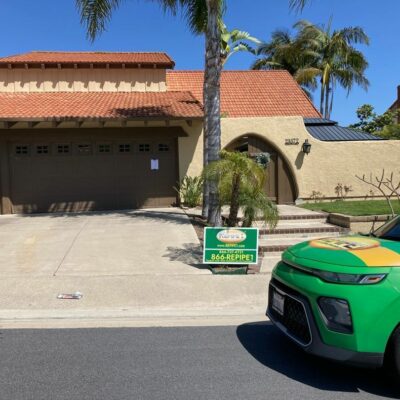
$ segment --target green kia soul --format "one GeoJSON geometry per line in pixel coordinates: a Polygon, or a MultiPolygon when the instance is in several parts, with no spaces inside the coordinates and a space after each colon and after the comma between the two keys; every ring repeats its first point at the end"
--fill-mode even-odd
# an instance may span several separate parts
{"type": "Polygon", "coordinates": [[[267,315],[278,328],[307,352],[330,359],[357,365],[373,367],[381,367],[385,361],[389,361],[394,373],[400,378],[400,215],[367,236],[352,236],[320,239],[302,243],[291,247],[284,252],[282,259],[273,270],[269,290],[269,300],[267,315]]]}

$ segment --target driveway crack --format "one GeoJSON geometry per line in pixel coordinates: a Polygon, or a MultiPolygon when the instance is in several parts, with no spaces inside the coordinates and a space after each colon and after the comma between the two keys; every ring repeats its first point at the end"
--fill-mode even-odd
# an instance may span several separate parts
{"type": "Polygon", "coordinates": [[[53,276],[56,276],[57,273],[61,267],[67,257],[75,244],[80,235],[89,222],[89,217],[84,223],[76,234],[72,240],[70,245],[64,255],[53,274],[53,276]]]}

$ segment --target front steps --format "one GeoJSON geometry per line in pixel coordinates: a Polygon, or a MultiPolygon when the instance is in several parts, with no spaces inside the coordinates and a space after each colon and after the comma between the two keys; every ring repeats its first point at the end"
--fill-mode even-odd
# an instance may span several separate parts
{"type": "Polygon", "coordinates": [[[334,237],[348,233],[346,229],[327,223],[327,215],[313,212],[292,206],[279,206],[280,210],[280,217],[277,227],[273,229],[263,226],[258,223],[254,224],[260,228],[260,234],[259,243],[260,253],[263,257],[260,269],[260,273],[265,274],[269,274],[280,259],[282,252],[291,246],[301,242],[326,237],[334,237]],[[281,207],[283,208],[281,213],[281,207]]]}

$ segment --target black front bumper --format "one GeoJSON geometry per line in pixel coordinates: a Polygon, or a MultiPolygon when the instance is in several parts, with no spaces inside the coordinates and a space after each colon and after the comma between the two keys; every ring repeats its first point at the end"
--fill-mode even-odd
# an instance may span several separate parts
{"type": "Polygon", "coordinates": [[[275,279],[272,279],[269,288],[269,301],[266,314],[273,323],[277,327],[287,336],[298,345],[306,352],[315,355],[332,360],[352,365],[373,368],[378,368],[383,365],[384,357],[384,353],[375,353],[357,352],[341,348],[328,345],[323,342],[314,318],[313,312],[307,299],[299,293],[288,287],[275,279]],[[285,303],[284,314],[280,315],[276,310],[272,308],[272,293],[276,291],[290,300],[288,307],[285,303]],[[298,307],[294,306],[297,302],[298,307]]]}

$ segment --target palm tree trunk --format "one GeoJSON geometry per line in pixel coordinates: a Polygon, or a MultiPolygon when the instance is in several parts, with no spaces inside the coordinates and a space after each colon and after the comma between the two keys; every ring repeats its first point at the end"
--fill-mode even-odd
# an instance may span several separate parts
{"type": "Polygon", "coordinates": [[[231,200],[230,205],[230,209],[229,218],[228,216],[227,224],[229,227],[233,227],[237,225],[238,216],[239,210],[239,205],[240,183],[240,174],[236,174],[233,176],[232,183],[231,200]]]}
{"type": "MultiPolygon", "coordinates": [[[[221,147],[221,132],[220,109],[220,87],[221,65],[220,59],[221,55],[221,33],[219,28],[218,19],[220,12],[220,0],[206,0],[208,13],[206,35],[206,59],[204,89],[205,109],[206,117],[204,123],[204,127],[207,139],[207,163],[219,160],[221,147]]],[[[209,182],[209,204],[208,221],[211,226],[219,226],[222,224],[221,217],[221,210],[218,193],[218,186],[216,182],[209,182]]]]}
{"type": "Polygon", "coordinates": [[[334,91],[334,88],[335,86],[336,85],[332,84],[330,100],[329,113],[329,118],[330,120],[333,108],[334,91]]]}
{"type": "MultiPolygon", "coordinates": [[[[206,81],[204,78],[203,89],[203,95],[204,113],[203,136],[203,167],[205,168],[208,164],[208,137],[207,130],[208,124],[207,120],[208,116],[208,98],[206,95],[206,90],[205,85],[206,81]]],[[[204,179],[203,186],[203,194],[202,213],[202,217],[206,219],[208,218],[209,210],[209,184],[208,180],[204,179]]]]}
{"type": "Polygon", "coordinates": [[[321,79],[321,86],[320,103],[320,111],[321,115],[324,115],[324,111],[323,107],[324,103],[325,89],[325,85],[322,78],[321,79]]]}
{"type": "Polygon", "coordinates": [[[329,106],[330,90],[330,80],[328,79],[326,84],[325,97],[325,105],[324,114],[324,118],[329,119],[329,106]]]}

